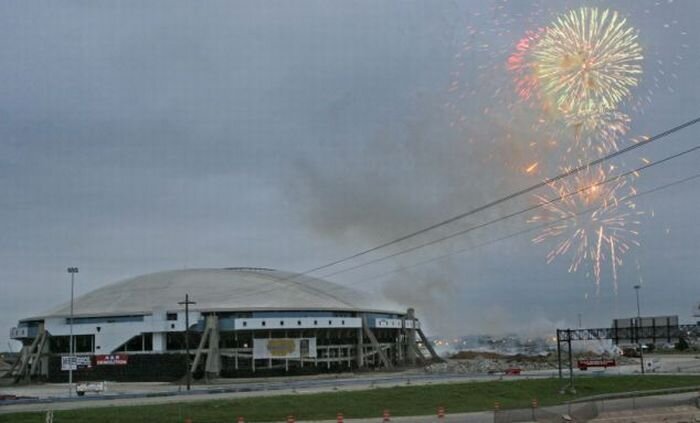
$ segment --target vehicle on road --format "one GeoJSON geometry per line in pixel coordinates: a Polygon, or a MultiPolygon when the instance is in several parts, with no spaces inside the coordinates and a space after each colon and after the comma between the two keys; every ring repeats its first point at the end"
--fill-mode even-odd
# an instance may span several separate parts
{"type": "Polygon", "coordinates": [[[577,365],[578,369],[584,371],[591,367],[601,367],[606,368],[611,367],[615,367],[617,364],[615,359],[599,358],[597,359],[582,359],[577,361],[577,365]]]}
{"type": "Polygon", "coordinates": [[[79,396],[84,396],[88,392],[101,393],[105,391],[105,382],[91,382],[87,383],[78,383],[76,387],[76,394],[79,396]]]}

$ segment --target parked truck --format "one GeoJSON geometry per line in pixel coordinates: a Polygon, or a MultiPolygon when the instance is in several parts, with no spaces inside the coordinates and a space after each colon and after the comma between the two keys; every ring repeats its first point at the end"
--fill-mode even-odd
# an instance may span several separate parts
{"type": "Polygon", "coordinates": [[[616,365],[616,359],[599,358],[597,359],[584,359],[578,360],[577,365],[578,368],[583,371],[587,370],[590,367],[604,367],[602,368],[615,367],[616,365]]]}

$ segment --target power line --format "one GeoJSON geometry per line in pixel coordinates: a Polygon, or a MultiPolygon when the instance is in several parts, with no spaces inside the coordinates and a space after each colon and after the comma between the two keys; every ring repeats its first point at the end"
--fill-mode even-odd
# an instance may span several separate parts
{"type": "MultiPolygon", "coordinates": [[[[554,221],[531,227],[497,238],[466,248],[451,252],[426,260],[406,266],[402,266],[402,268],[388,271],[354,283],[356,284],[367,283],[400,271],[422,266],[433,262],[438,261],[453,255],[457,255],[520,236],[532,232],[552,226],[564,221],[572,219],[575,217],[594,212],[598,208],[592,207],[581,211],[573,215],[561,218],[554,221]]],[[[700,172],[691,176],[662,185],[645,191],[630,195],[620,201],[625,201],[637,198],[670,188],[700,178],[700,172]]]]}
{"type": "MultiPolygon", "coordinates": [[[[485,205],[466,213],[460,216],[464,217],[513,198],[528,192],[533,191],[550,183],[564,178],[573,175],[589,166],[594,166],[604,161],[651,142],[662,138],[700,122],[700,117],[667,130],[617,152],[593,161],[587,164],[568,171],[513,194],[509,195],[506,199],[496,200],[497,202],[488,203],[492,206],[485,205]]],[[[345,301],[323,290],[317,289],[295,280],[318,270],[326,268],[366,253],[371,251],[367,250],[364,252],[355,254],[354,256],[344,259],[281,279],[277,280],[278,283],[287,281],[341,302],[345,301]]],[[[577,191],[578,192],[600,185],[625,176],[663,163],[694,151],[699,150],[699,146],[645,165],[637,169],[612,177],[605,181],[594,184],[577,191]]],[[[414,248],[372,261],[323,276],[327,277],[348,271],[399,255],[417,249],[414,248]]],[[[276,290],[278,288],[274,287],[269,289],[264,289],[244,295],[245,296],[252,296],[262,294],[276,290]]],[[[452,222],[462,217],[456,217],[432,226],[428,229],[422,230],[424,232],[452,222]]],[[[479,228],[475,227],[442,238],[451,238],[479,228]]],[[[528,211],[530,210],[524,210],[511,215],[502,217],[494,220],[500,221],[528,211]]],[[[418,247],[423,248],[427,245],[446,240],[444,239],[439,239],[418,247]]],[[[487,222],[477,226],[482,227],[496,222],[487,222]]],[[[544,204],[542,204],[528,208],[531,209],[540,207],[544,204]]],[[[382,248],[382,245],[370,250],[373,251],[382,248]]],[[[401,237],[407,239],[416,234],[412,235],[401,237]]],[[[565,195],[573,195],[571,192],[565,195]]],[[[564,197],[552,201],[557,201],[564,197]]]]}
{"type": "Polygon", "coordinates": [[[340,259],[331,262],[305,271],[299,274],[299,276],[311,273],[345,262],[398,243],[462,219],[490,208],[543,187],[549,184],[573,175],[589,167],[594,166],[660,139],[700,122],[700,117],[696,118],[674,127],[622,149],[582,165],[510,194],[468,211],[411,233],[340,259]]]}
{"type": "MultiPolygon", "coordinates": [[[[399,271],[418,267],[443,259],[452,255],[460,254],[480,248],[522,235],[557,224],[563,221],[592,212],[598,209],[597,207],[590,207],[571,216],[564,217],[554,221],[531,227],[497,238],[478,244],[474,246],[455,251],[417,263],[394,270],[388,271],[354,283],[356,285],[373,281],[380,278],[399,271]]],[[[625,201],[651,194],[700,178],[700,172],[691,176],[678,180],[644,191],[624,197],[621,201],[625,201]]],[[[276,288],[261,290],[243,295],[244,296],[252,296],[274,291],[276,288]]],[[[333,291],[337,291],[348,288],[341,284],[333,291]]],[[[336,297],[324,290],[323,294],[334,298],[336,297]]],[[[669,161],[671,157],[678,157],[674,155],[663,160],[669,161]]],[[[658,161],[657,164],[663,161],[658,161]]]]}
{"type": "Polygon", "coordinates": [[[429,246],[436,244],[473,231],[511,218],[531,211],[580,193],[598,186],[619,180],[630,175],[669,161],[693,152],[700,150],[700,146],[696,146],[691,148],[664,158],[658,161],[649,163],[637,168],[578,189],[543,202],[491,220],[439,238],[387,255],[353,266],[320,276],[323,278],[327,278],[373,264],[429,246]]]}

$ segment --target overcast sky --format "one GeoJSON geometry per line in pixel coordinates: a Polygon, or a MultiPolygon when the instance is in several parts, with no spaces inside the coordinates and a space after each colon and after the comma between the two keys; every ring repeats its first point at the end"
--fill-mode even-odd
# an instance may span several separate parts
{"type": "MultiPolygon", "coordinates": [[[[625,107],[632,120],[628,138],[652,135],[700,115],[700,86],[697,82],[700,3],[692,0],[530,3],[525,2],[283,1],[17,1],[0,2],[0,319],[0,351],[7,347],[9,329],[20,320],[69,300],[68,266],[79,266],[78,294],[127,277],[168,269],[204,267],[261,266],[300,272],[341,258],[476,207],[538,181],[548,175],[525,176],[520,170],[528,158],[523,145],[535,136],[524,122],[532,116],[515,102],[505,60],[525,30],[546,26],[559,14],[580,6],[610,7],[620,11],[639,32],[644,54],[644,76],[625,107]]],[[[438,245],[328,278],[336,282],[369,290],[415,307],[433,335],[516,331],[539,332],[556,326],[575,326],[579,312],[587,326],[607,325],[611,318],[635,314],[633,285],[642,282],[642,314],[677,314],[687,323],[699,298],[700,183],[696,180],[636,200],[643,212],[638,240],[619,270],[617,293],[606,269],[598,293],[591,272],[569,273],[567,258],[546,264],[547,244],[532,245],[532,233],[477,248],[471,247],[528,227],[525,216],[438,245]],[[416,263],[465,248],[470,250],[419,267],[416,263]]],[[[622,169],[638,165],[641,156],[654,161],[697,144],[700,128],[694,127],[640,149],[614,163],[622,169]]],[[[697,152],[645,172],[634,184],[641,191],[692,175],[700,168],[697,152]]],[[[369,255],[369,260],[533,204],[526,196],[417,240],[369,255]]],[[[340,265],[315,274],[320,277],[341,269],[340,265]]]]}

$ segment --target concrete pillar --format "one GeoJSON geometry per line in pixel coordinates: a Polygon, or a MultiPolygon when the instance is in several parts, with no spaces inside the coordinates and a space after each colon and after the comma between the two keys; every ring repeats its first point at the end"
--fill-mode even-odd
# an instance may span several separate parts
{"type": "Polygon", "coordinates": [[[358,327],[357,332],[356,362],[358,368],[363,368],[364,366],[363,351],[364,348],[363,343],[363,329],[358,327]]]}
{"type": "Polygon", "coordinates": [[[208,321],[207,323],[210,329],[207,358],[205,364],[205,372],[207,377],[220,377],[221,371],[220,335],[218,321],[218,316],[214,315],[207,316],[208,321]]]}
{"type": "Polygon", "coordinates": [[[152,334],[152,348],[153,352],[161,352],[165,351],[166,347],[166,333],[162,332],[157,332],[152,334]]]}
{"type": "Polygon", "coordinates": [[[413,308],[409,308],[406,315],[406,319],[411,322],[413,327],[407,329],[406,332],[407,356],[408,361],[411,366],[416,366],[416,356],[415,349],[416,341],[415,318],[415,312],[413,308]]]}

